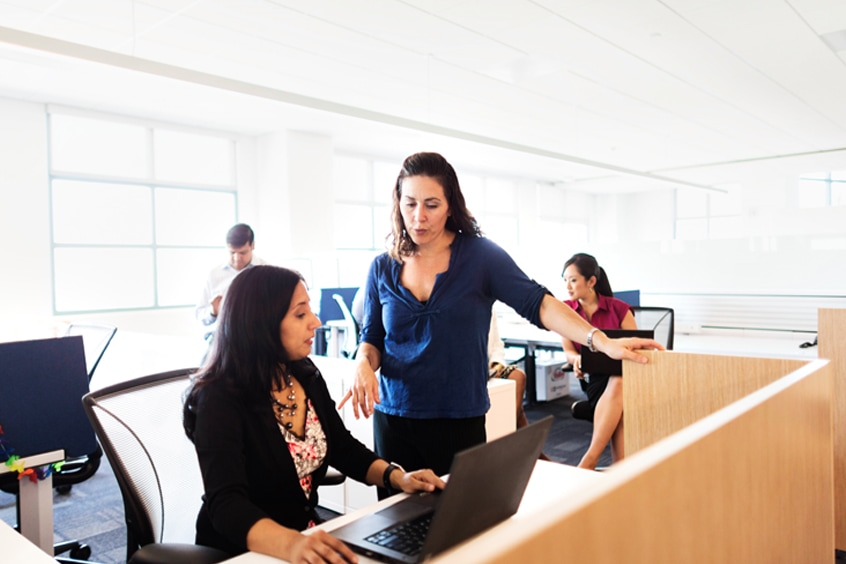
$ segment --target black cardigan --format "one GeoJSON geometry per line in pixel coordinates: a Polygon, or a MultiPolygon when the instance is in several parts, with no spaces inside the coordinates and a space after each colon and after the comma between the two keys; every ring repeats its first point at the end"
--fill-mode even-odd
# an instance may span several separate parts
{"type": "MultiPolygon", "coordinates": [[[[203,504],[197,519],[197,543],[218,548],[234,555],[246,551],[246,534],[259,519],[268,517],[286,527],[298,530],[306,529],[310,520],[319,521],[315,508],[318,503],[317,487],[308,499],[301,488],[294,463],[272,410],[269,392],[266,401],[249,402],[232,393],[223,383],[214,382],[207,385],[197,399],[194,441],[204,482],[203,504]]],[[[367,470],[378,457],[349,433],[342,421],[321,374],[310,360],[293,363],[294,374],[304,388],[318,416],[327,440],[327,459],[313,474],[314,483],[319,485],[329,464],[356,481],[364,482],[367,470]]]]}

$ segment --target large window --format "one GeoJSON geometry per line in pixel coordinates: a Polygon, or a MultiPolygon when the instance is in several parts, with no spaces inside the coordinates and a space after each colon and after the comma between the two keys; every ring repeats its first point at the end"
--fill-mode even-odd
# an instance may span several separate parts
{"type": "Polygon", "coordinates": [[[335,248],[339,250],[363,250],[384,249],[385,238],[390,232],[390,215],[391,187],[396,178],[397,171],[395,165],[359,157],[345,156],[336,156],[334,164],[334,189],[335,193],[334,226],[335,248]]]}
{"type": "MultiPolygon", "coordinates": [[[[335,217],[334,232],[336,250],[384,250],[386,237],[391,231],[390,220],[392,191],[399,169],[396,163],[353,156],[337,155],[334,163],[335,217]]],[[[517,187],[514,181],[465,173],[459,178],[467,206],[479,222],[486,235],[507,249],[514,249],[519,245],[518,198],[517,187]]]]}
{"type": "Polygon", "coordinates": [[[52,109],[49,118],[54,310],[59,313],[183,306],[195,303],[198,291],[197,281],[221,258],[222,237],[237,218],[237,198],[235,188],[234,140],[228,137],[52,109]]]}
{"type": "Polygon", "coordinates": [[[718,192],[709,192],[693,189],[676,189],[675,222],[675,240],[707,240],[739,238],[743,236],[741,188],[739,185],[727,185],[719,187],[724,191],[718,192]]]}
{"type": "Polygon", "coordinates": [[[798,204],[800,208],[810,208],[846,205],[846,171],[836,171],[832,172],[824,172],[808,173],[801,176],[798,182],[798,204]]]}

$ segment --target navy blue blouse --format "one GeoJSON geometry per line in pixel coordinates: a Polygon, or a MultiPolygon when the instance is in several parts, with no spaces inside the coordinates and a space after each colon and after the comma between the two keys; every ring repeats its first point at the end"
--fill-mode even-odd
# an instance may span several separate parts
{"type": "Polygon", "coordinates": [[[542,327],[539,316],[540,305],[548,290],[528,277],[502,248],[486,238],[457,234],[451,246],[448,271],[438,274],[430,297],[424,304],[400,283],[402,265],[385,253],[377,257],[371,265],[367,281],[361,339],[381,350],[380,402],[375,408],[387,414],[412,418],[464,418],[484,415],[489,407],[487,345],[492,305],[495,300],[503,301],[537,326],[542,327]]]}

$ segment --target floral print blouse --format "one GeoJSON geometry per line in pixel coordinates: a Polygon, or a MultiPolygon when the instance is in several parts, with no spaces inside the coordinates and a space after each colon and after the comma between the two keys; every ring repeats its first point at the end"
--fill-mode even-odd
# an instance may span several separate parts
{"type": "Polygon", "coordinates": [[[313,472],[321,466],[326,456],[327,447],[326,438],[318,417],[312,405],[311,400],[307,400],[307,404],[305,428],[305,438],[301,439],[280,424],[280,430],[284,435],[291,455],[296,467],[301,486],[306,497],[310,496],[313,486],[313,472]]]}

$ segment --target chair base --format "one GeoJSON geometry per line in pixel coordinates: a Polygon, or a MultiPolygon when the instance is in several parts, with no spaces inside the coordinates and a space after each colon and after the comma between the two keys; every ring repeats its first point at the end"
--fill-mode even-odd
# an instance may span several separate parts
{"type": "Polygon", "coordinates": [[[92,550],[88,545],[75,540],[74,541],[70,541],[54,544],[54,555],[58,555],[67,552],[70,558],[66,560],[87,561],[91,558],[92,550]]]}
{"type": "Polygon", "coordinates": [[[146,545],[137,550],[129,560],[127,564],[179,564],[189,562],[193,564],[215,564],[231,558],[230,554],[214,548],[199,545],[176,543],[155,543],[146,545]]]}

